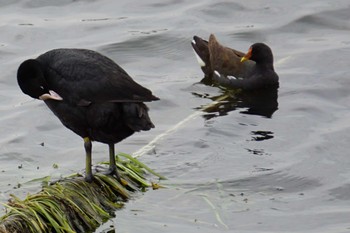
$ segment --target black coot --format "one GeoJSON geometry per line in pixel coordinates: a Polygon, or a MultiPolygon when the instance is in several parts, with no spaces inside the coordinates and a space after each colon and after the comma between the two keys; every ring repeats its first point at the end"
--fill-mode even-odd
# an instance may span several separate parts
{"type": "Polygon", "coordinates": [[[109,58],[91,50],[81,49],[57,49],[46,52],[35,59],[30,59],[23,62],[18,69],[17,80],[22,92],[34,98],[43,100],[47,105],[60,120],[62,124],[83,138],[86,155],[86,171],[85,180],[91,182],[93,178],[91,167],[91,161],[92,141],[98,141],[109,145],[109,157],[110,161],[109,174],[115,174],[120,181],[116,166],[114,145],[137,131],[148,130],[155,128],[148,115],[148,108],[143,102],[159,100],[152,92],[135,82],[122,68],[109,58]]]}

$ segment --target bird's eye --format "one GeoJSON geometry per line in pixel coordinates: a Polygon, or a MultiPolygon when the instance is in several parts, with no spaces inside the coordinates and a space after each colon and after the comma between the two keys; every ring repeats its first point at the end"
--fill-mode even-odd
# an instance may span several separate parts
{"type": "Polygon", "coordinates": [[[43,90],[44,90],[44,87],[42,86],[39,87],[43,90]]]}

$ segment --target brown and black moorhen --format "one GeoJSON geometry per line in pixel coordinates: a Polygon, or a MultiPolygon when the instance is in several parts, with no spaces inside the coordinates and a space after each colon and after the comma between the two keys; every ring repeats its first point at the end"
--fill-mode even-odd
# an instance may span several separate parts
{"type": "Polygon", "coordinates": [[[197,36],[193,37],[192,45],[199,63],[205,75],[205,78],[209,78],[220,85],[231,88],[237,88],[245,90],[250,90],[268,88],[278,88],[279,84],[279,78],[274,70],[273,61],[273,55],[271,50],[265,43],[256,43],[251,46],[246,54],[228,47],[221,45],[213,34],[211,34],[208,41],[204,40],[197,36]]]}

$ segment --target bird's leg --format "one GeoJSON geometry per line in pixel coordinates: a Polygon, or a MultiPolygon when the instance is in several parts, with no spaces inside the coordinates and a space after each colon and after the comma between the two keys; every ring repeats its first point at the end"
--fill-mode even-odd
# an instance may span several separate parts
{"type": "Polygon", "coordinates": [[[91,183],[93,179],[92,168],[91,170],[92,162],[92,145],[91,141],[89,137],[84,137],[84,146],[86,154],[86,162],[85,181],[91,183]]]}
{"type": "Polygon", "coordinates": [[[112,175],[116,175],[118,181],[121,182],[121,180],[118,172],[117,169],[115,157],[115,151],[114,144],[112,143],[111,143],[107,145],[109,145],[109,169],[107,173],[107,174],[112,175]]]}
{"type": "Polygon", "coordinates": [[[112,174],[116,171],[117,167],[116,169],[115,151],[114,144],[110,143],[112,144],[108,144],[109,148],[109,173],[112,174]]]}

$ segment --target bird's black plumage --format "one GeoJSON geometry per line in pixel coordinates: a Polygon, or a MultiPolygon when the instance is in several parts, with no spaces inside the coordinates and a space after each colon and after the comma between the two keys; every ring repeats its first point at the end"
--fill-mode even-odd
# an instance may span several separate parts
{"type": "Polygon", "coordinates": [[[114,152],[114,145],[137,131],[148,130],[154,127],[148,115],[148,108],[143,102],[158,100],[151,92],[134,81],[123,69],[110,59],[94,51],[83,49],[57,49],[46,52],[35,59],[30,59],[23,62],[18,69],[17,77],[18,83],[23,92],[34,98],[42,99],[63,124],[84,139],[87,158],[87,180],[92,180],[91,167],[91,141],[97,141],[108,144],[110,148],[110,160],[112,173],[115,169],[114,152]]]}

